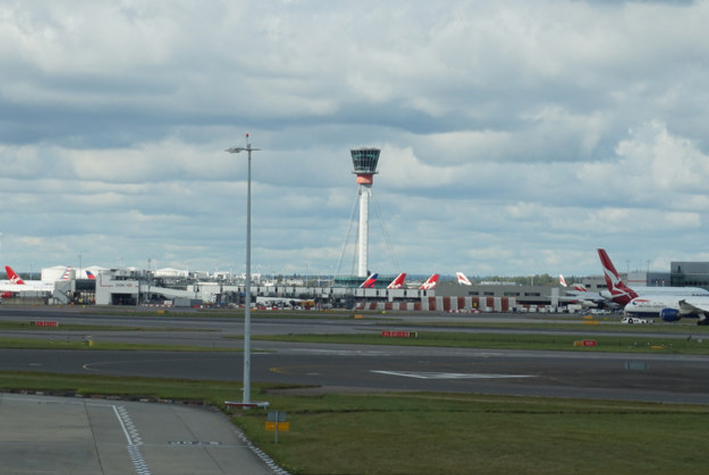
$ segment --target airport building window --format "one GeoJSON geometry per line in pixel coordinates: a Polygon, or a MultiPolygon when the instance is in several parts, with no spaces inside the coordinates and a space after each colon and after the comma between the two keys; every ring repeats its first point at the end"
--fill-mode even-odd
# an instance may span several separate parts
{"type": "Polygon", "coordinates": [[[477,291],[469,291],[468,294],[470,296],[478,296],[481,294],[477,291]]]}
{"type": "Polygon", "coordinates": [[[483,295],[486,296],[493,296],[496,294],[493,292],[485,291],[483,295]]]}
{"type": "Polygon", "coordinates": [[[539,292],[525,292],[525,296],[528,297],[540,297],[541,295],[541,293],[539,292]]]}
{"type": "Polygon", "coordinates": [[[520,293],[518,292],[504,292],[504,296],[507,297],[513,297],[520,296],[520,293]]]}

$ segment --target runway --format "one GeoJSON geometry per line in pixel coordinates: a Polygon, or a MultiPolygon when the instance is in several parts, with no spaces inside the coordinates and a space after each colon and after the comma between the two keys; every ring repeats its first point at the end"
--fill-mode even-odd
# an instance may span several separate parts
{"type": "MultiPolygon", "coordinates": [[[[317,386],[326,391],[428,391],[561,397],[615,399],[675,403],[709,403],[709,357],[665,354],[637,354],[590,352],[485,350],[476,349],[287,343],[254,340],[252,344],[252,382],[317,386]]],[[[156,352],[37,350],[0,350],[0,370],[95,374],[238,381],[242,380],[243,356],[238,352],[156,352]]],[[[185,331],[158,331],[92,332],[98,340],[192,344],[206,347],[239,349],[244,345],[239,339],[225,338],[241,335],[244,321],[192,318],[149,318],[138,316],[99,317],[70,314],[66,318],[75,321],[121,325],[181,328],[185,331]]],[[[254,323],[254,334],[281,333],[337,333],[379,331],[381,323],[338,319],[256,319],[254,323]]],[[[403,328],[409,320],[398,316],[387,320],[403,328]]],[[[461,328],[456,331],[477,331],[470,328],[461,328]]],[[[83,338],[81,332],[73,338],[83,338]]]]}

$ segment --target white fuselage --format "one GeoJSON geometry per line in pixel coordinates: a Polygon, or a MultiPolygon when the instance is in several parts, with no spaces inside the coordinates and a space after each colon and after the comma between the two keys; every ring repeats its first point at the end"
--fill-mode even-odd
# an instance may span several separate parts
{"type": "Polygon", "coordinates": [[[682,299],[675,295],[648,295],[646,296],[640,296],[633,299],[624,307],[624,312],[627,314],[639,316],[649,316],[658,317],[663,309],[672,309],[679,310],[679,300],[682,299]]]}

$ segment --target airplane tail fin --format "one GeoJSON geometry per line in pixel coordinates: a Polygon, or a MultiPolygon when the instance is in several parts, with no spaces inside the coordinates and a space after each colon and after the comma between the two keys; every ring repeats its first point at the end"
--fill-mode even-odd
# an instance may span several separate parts
{"type": "Polygon", "coordinates": [[[13,269],[9,266],[5,266],[6,272],[8,279],[9,280],[10,280],[12,284],[21,285],[26,285],[25,283],[13,269]]]}
{"type": "MultiPolygon", "coordinates": [[[[573,290],[579,292],[588,292],[588,289],[582,285],[577,283],[572,285],[573,290]]],[[[560,285],[564,287],[568,287],[568,285],[565,279],[562,274],[559,274],[559,281],[560,285]]]]}
{"type": "Polygon", "coordinates": [[[92,280],[95,280],[96,278],[94,274],[91,271],[87,270],[85,271],[88,278],[88,279],[92,280]]]}
{"type": "Polygon", "coordinates": [[[378,273],[372,273],[360,286],[360,288],[373,288],[375,284],[378,277],[378,273]]]}
{"type": "Polygon", "coordinates": [[[626,295],[628,301],[638,296],[637,293],[627,286],[623,281],[613,264],[605,249],[598,248],[598,252],[604,271],[604,275],[608,290],[612,296],[622,298],[624,301],[626,295]]]}
{"type": "Polygon", "coordinates": [[[72,268],[71,266],[68,266],[65,271],[61,279],[63,281],[69,280],[69,278],[72,268]]]}
{"type": "Polygon", "coordinates": [[[387,287],[387,289],[399,289],[403,287],[406,276],[406,273],[400,273],[387,287]]]}
{"type": "Polygon", "coordinates": [[[419,289],[426,290],[430,290],[435,288],[436,287],[439,276],[439,274],[434,274],[426,280],[419,288],[419,289]]]}
{"type": "Polygon", "coordinates": [[[456,274],[458,283],[461,285],[464,285],[471,286],[472,284],[465,275],[461,272],[457,272],[456,274]]]}

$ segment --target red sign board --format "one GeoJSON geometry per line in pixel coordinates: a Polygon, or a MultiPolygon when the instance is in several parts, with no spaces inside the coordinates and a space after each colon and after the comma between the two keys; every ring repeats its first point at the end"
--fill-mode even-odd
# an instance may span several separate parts
{"type": "Polygon", "coordinates": [[[399,338],[408,338],[412,336],[412,333],[407,331],[382,331],[382,337],[399,338]]]}
{"type": "Polygon", "coordinates": [[[56,321],[31,321],[30,324],[31,326],[42,327],[58,327],[60,322],[56,321]]]}

